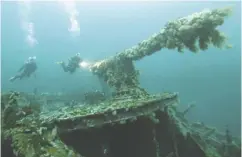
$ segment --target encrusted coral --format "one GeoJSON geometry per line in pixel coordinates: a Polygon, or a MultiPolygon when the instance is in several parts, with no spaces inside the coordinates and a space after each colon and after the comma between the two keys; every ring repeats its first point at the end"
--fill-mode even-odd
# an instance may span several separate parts
{"type": "Polygon", "coordinates": [[[20,119],[25,113],[20,109],[19,108],[17,100],[19,97],[19,93],[15,92],[11,92],[6,94],[1,95],[2,102],[1,103],[2,107],[1,114],[1,127],[7,129],[13,127],[18,119],[20,119]]]}
{"type": "Polygon", "coordinates": [[[143,88],[139,87],[139,81],[138,79],[139,71],[135,69],[134,65],[132,60],[126,57],[122,57],[118,56],[110,60],[107,61],[108,65],[104,64],[107,62],[100,62],[103,64],[96,63],[91,69],[93,73],[99,77],[103,78],[103,79],[110,87],[114,87],[116,91],[114,94],[115,97],[128,97],[126,96],[133,97],[139,97],[148,95],[148,93],[143,88]],[[102,65],[102,67],[98,66],[102,65]]]}
{"type": "Polygon", "coordinates": [[[114,87],[116,91],[113,99],[88,106],[78,106],[76,102],[73,102],[74,105],[45,113],[40,111],[40,104],[48,104],[48,101],[55,101],[57,104],[63,101],[64,95],[57,95],[50,98],[46,94],[43,102],[40,97],[26,94],[24,98],[19,93],[13,92],[9,94],[2,95],[2,131],[3,143],[12,149],[16,157],[79,157],[83,155],[89,157],[112,156],[117,157],[124,156],[131,157],[135,156],[146,157],[158,157],[163,156],[170,157],[174,156],[179,157],[197,156],[204,157],[238,157],[241,151],[240,144],[234,137],[230,136],[228,130],[225,136],[218,133],[216,129],[207,128],[205,125],[195,124],[192,125],[183,117],[190,108],[182,112],[177,111],[174,104],[178,103],[178,97],[177,93],[165,93],[157,95],[149,95],[144,89],[139,86],[138,73],[133,64],[133,60],[138,60],[163,48],[176,49],[181,52],[186,48],[193,52],[197,52],[199,49],[206,50],[210,44],[220,48],[225,45],[225,41],[226,37],[215,28],[223,23],[224,17],[228,16],[231,10],[229,9],[216,9],[211,11],[207,10],[199,13],[167,23],[166,27],[146,40],[133,47],[122,52],[111,58],[98,62],[91,66],[92,72],[105,80],[110,87],[114,87]]]}
{"type": "Polygon", "coordinates": [[[20,95],[20,93],[15,92],[11,92],[1,95],[3,101],[1,102],[3,106],[2,115],[2,123],[1,128],[2,126],[2,131],[1,135],[3,144],[7,143],[7,141],[11,141],[11,145],[13,152],[14,156],[37,157],[51,157],[55,156],[57,157],[62,156],[64,157],[69,155],[73,157],[81,157],[69,148],[58,139],[56,129],[52,127],[50,128],[42,127],[39,115],[40,111],[40,107],[38,106],[37,102],[32,99],[30,102],[25,100],[25,98],[20,95]],[[20,105],[19,103],[23,103],[20,105]]]}
{"type": "Polygon", "coordinates": [[[127,94],[131,96],[143,96],[147,95],[147,92],[139,86],[138,76],[139,72],[135,69],[133,65],[133,61],[141,59],[146,56],[150,55],[164,48],[173,49],[177,49],[180,53],[186,48],[193,52],[198,52],[198,50],[204,50],[208,49],[209,44],[219,48],[228,47],[226,43],[226,36],[216,28],[224,23],[224,18],[231,14],[231,8],[222,8],[224,9],[205,10],[201,12],[192,14],[192,15],[172,21],[168,22],[165,27],[160,32],[153,35],[149,38],[141,42],[137,45],[123,51],[119,53],[115,56],[95,63],[90,68],[93,73],[99,77],[103,78],[110,87],[114,87],[116,90],[116,96],[121,97],[127,94]]]}
{"type": "Polygon", "coordinates": [[[220,47],[227,46],[226,42],[225,44],[226,38],[224,34],[216,28],[224,23],[224,18],[230,15],[233,9],[228,7],[226,8],[210,10],[205,10],[201,12],[195,13],[191,15],[186,17],[180,18],[176,20],[168,22],[165,27],[158,33],[156,33],[149,38],[141,42],[137,45],[123,51],[117,54],[117,56],[109,58],[105,60],[100,61],[93,65],[91,69],[96,73],[98,71],[102,72],[107,67],[110,65],[114,58],[128,58],[132,60],[138,60],[144,57],[152,54],[162,49],[163,48],[174,49],[176,48],[181,53],[186,48],[193,52],[197,52],[199,49],[203,50],[207,49],[210,44],[216,47],[220,47]]]}
{"type": "Polygon", "coordinates": [[[224,147],[226,151],[223,151],[223,145],[222,141],[225,135],[219,135],[216,129],[210,128],[206,128],[206,126],[198,123],[191,125],[184,118],[183,112],[179,113],[173,105],[178,102],[178,97],[177,93],[165,93],[158,95],[150,96],[146,98],[117,100],[111,100],[107,102],[99,104],[87,106],[79,106],[75,108],[65,108],[57,113],[53,111],[48,114],[42,113],[37,116],[31,114],[16,121],[15,126],[9,129],[4,129],[2,133],[6,139],[10,139],[13,150],[16,156],[20,157],[24,156],[29,157],[61,157],[70,156],[77,157],[82,155],[89,156],[101,156],[108,152],[114,153],[114,156],[119,156],[118,154],[121,149],[117,146],[128,144],[123,139],[131,140],[133,144],[128,147],[134,148],[130,153],[124,150],[123,154],[128,153],[130,156],[140,154],[141,157],[146,157],[142,152],[147,153],[153,157],[173,155],[178,155],[182,157],[187,157],[186,154],[193,153],[194,156],[211,157],[222,157],[221,154],[226,153],[235,155],[229,157],[237,157],[240,150],[240,146],[232,136],[227,133],[229,144],[225,143],[224,147]],[[145,148],[140,151],[135,150],[134,145],[138,145],[145,148]],[[98,150],[96,151],[90,151],[88,148],[91,142],[92,149],[98,150]],[[143,136],[138,136],[140,134],[143,136]]]}
{"type": "Polygon", "coordinates": [[[224,18],[230,15],[233,9],[230,8],[222,8],[224,9],[205,10],[201,12],[192,14],[192,15],[168,22],[164,28],[160,32],[153,35],[149,38],[141,42],[137,45],[118,54],[120,56],[125,56],[133,60],[138,60],[144,57],[152,54],[164,48],[173,49],[177,49],[180,53],[186,48],[193,52],[197,52],[199,50],[206,50],[210,44],[211,45],[220,48],[224,47],[228,48],[228,44],[226,44],[226,37],[223,33],[216,29],[216,28],[224,23],[224,18]]]}

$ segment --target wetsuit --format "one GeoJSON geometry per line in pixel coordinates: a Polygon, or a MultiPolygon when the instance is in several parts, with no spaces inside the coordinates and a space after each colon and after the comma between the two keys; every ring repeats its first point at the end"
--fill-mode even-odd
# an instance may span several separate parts
{"type": "Polygon", "coordinates": [[[79,66],[80,62],[82,62],[82,60],[79,56],[76,56],[72,57],[69,61],[68,65],[66,65],[63,61],[61,64],[62,67],[65,73],[66,72],[74,73],[79,66]]]}
{"type": "Polygon", "coordinates": [[[33,72],[34,74],[35,70],[36,72],[37,66],[36,62],[32,61],[28,61],[30,62],[27,62],[20,68],[18,72],[22,72],[21,73],[16,75],[9,80],[12,81],[12,82],[16,80],[16,79],[20,79],[20,80],[25,77],[30,77],[33,72]]]}

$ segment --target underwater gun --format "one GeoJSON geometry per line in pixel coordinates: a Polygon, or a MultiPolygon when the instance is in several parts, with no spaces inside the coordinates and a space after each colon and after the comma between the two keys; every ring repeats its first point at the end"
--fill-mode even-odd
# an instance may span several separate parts
{"type": "Polygon", "coordinates": [[[92,65],[91,69],[96,70],[101,70],[108,66],[118,58],[126,58],[130,59],[134,61],[139,60],[145,57],[145,56],[149,56],[158,51],[164,48],[172,49],[176,49],[180,52],[184,52],[185,47],[192,52],[196,53],[199,49],[204,50],[208,49],[209,44],[219,48],[231,48],[231,45],[226,43],[226,36],[216,28],[224,23],[224,19],[230,15],[232,11],[231,7],[217,9],[211,10],[207,9],[201,12],[195,13],[186,17],[183,17],[173,21],[168,22],[165,26],[165,28],[161,29],[160,32],[154,34],[147,39],[130,48],[125,50],[110,58],[99,61],[92,65]]]}
{"type": "MultiPolygon", "coordinates": [[[[209,45],[212,45],[218,48],[230,48],[231,46],[226,43],[226,36],[216,28],[224,23],[224,19],[230,15],[233,9],[229,7],[226,8],[217,9],[211,10],[205,10],[201,12],[195,13],[186,17],[180,18],[176,20],[168,22],[165,26],[165,28],[161,29],[160,32],[154,34],[150,37],[148,39],[144,40],[137,45],[123,51],[114,56],[97,62],[93,64],[89,67],[93,74],[97,75],[105,80],[109,86],[113,87],[117,90],[121,91],[124,93],[130,90],[130,87],[135,88],[139,86],[138,77],[138,71],[134,68],[133,62],[141,59],[147,56],[149,56],[159,51],[164,48],[173,49],[177,49],[178,52],[184,52],[184,49],[187,49],[196,54],[200,50],[207,50],[209,45]]],[[[141,87],[138,91],[142,93],[145,93],[143,88],[142,90],[141,87]]]]}

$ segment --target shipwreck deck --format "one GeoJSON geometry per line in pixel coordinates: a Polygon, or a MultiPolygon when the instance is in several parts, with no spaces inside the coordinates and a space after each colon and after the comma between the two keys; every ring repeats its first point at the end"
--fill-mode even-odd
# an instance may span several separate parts
{"type": "Polygon", "coordinates": [[[141,116],[147,116],[152,113],[158,110],[164,110],[165,107],[172,105],[178,102],[178,93],[162,93],[164,94],[150,96],[148,97],[134,100],[129,98],[121,100],[109,101],[94,105],[89,105],[65,108],[60,111],[41,114],[41,121],[46,124],[56,125],[62,131],[68,131],[82,129],[87,129],[91,127],[99,127],[103,125],[113,123],[117,123],[115,122],[121,123],[129,120],[136,119],[141,116]]]}

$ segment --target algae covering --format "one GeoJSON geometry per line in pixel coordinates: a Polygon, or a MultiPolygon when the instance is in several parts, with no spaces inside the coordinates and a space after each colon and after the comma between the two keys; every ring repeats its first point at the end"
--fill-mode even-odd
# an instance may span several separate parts
{"type": "Polygon", "coordinates": [[[241,152],[240,138],[232,137],[228,129],[222,134],[215,129],[200,123],[189,123],[184,116],[193,106],[182,112],[177,110],[176,106],[179,102],[178,93],[163,93],[155,95],[151,95],[144,89],[139,86],[138,76],[139,72],[135,68],[133,61],[150,55],[163,48],[176,49],[181,52],[185,47],[196,53],[198,49],[202,50],[207,49],[209,44],[219,47],[226,46],[225,41],[225,36],[215,28],[223,23],[224,17],[228,16],[231,10],[227,9],[222,9],[208,10],[170,22],[166,26],[162,31],[132,48],[124,51],[109,59],[104,60],[91,65],[90,70],[115,90],[111,99],[104,98],[99,92],[83,94],[86,101],[76,99],[80,96],[72,96],[59,93],[52,95],[50,93],[40,94],[34,94],[13,92],[1,93],[2,117],[1,115],[2,143],[2,156],[7,157],[101,157],[215,157],[239,157],[241,152]],[[199,46],[196,46],[195,40],[198,40],[199,46]],[[56,107],[49,109],[51,105],[60,107],[56,107]]]}
{"type": "Polygon", "coordinates": [[[90,70],[96,75],[106,81],[109,86],[113,87],[117,90],[115,94],[119,97],[123,95],[132,95],[137,97],[147,95],[144,89],[139,86],[138,78],[139,72],[134,68],[133,61],[139,60],[145,57],[153,54],[165,48],[172,49],[177,49],[180,53],[187,49],[195,53],[201,50],[206,50],[211,45],[220,48],[229,48],[231,47],[228,43],[227,45],[226,36],[216,28],[224,23],[224,18],[231,14],[232,9],[228,7],[228,8],[217,9],[211,10],[205,10],[201,12],[192,14],[192,15],[168,22],[165,27],[159,32],[153,35],[149,38],[141,42],[137,45],[123,51],[114,56],[91,65],[90,70]]]}
{"type": "Polygon", "coordinates": [[[3,105],[13,109],[11,113],[6,110],[2,110],[2,155],[10,157],[46,157],[84,156],[88,157],[111,156],[117,157],[121,156],[162,157],[173,156],[188,157],[192,156],[211,157],[236,157],[240,156],[240,138],[232,137],[228,132],[225,134],[220,133],[213,128],[208,127],[201,123],[197,123],[189,124],[184,117],[184,112],[180,112],[176,110],[176,106],[179,102],[177,93],[165,93],[157,95],[150,95],[146,97],[137,99],[113,100],[106,101],[95,105],[85,106],[67,107],[58,112],[44,113],[35,111],[31,107],[32,111],[28,113],[24,110],[25,106],[18,105],[18,100],[22,97],[27,98],[26,94],[19,94],[15,92],[2,94],[2,100],[4,96],[3,105]],[[22,116],[18,116],[18,112],[22,112],[22,116]],[[15,102],[16,106],[10,103],[15,102]],[[6,124],[6,117],[9,120],[6,124]],[[6,116],[11,114],[12,117],[6,116]],[[11,119],[12,123],[8,123],[11,119]],[[11,96],[16,94],[16,97],[11,96]]]}

